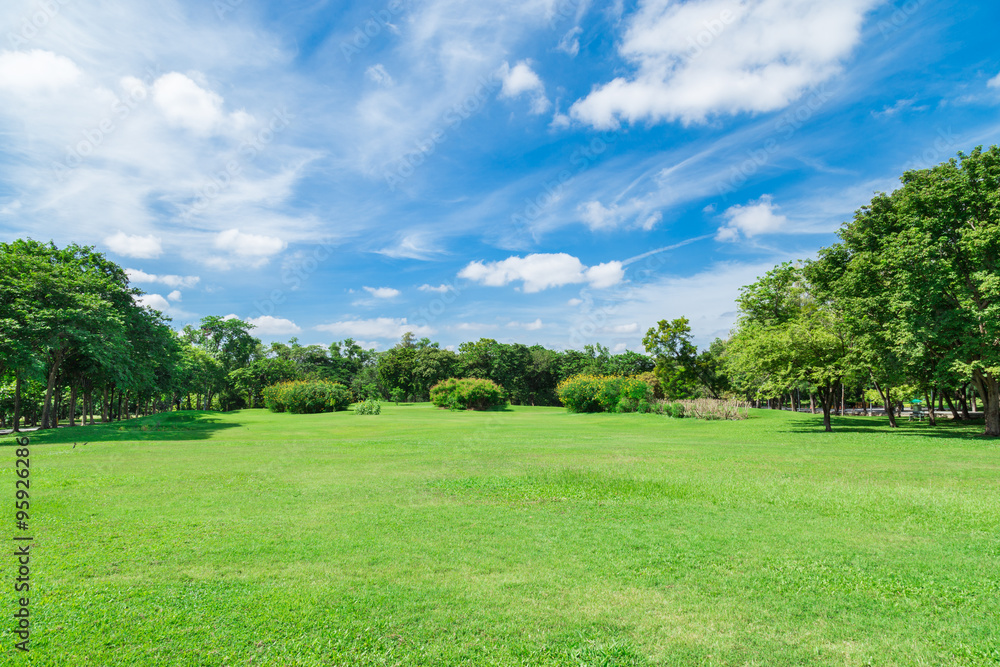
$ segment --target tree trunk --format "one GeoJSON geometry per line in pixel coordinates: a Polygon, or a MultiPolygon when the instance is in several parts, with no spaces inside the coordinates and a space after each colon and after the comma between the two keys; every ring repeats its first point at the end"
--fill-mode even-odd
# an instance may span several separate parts
{"type": "Polygon", "coordinates": [[[75,385],[72,385],[70,390],[69,421],[69,426],[75,426],[75,416],[77,401],[77,389],[75,385]]]}
{"type": "Polygon", "coordinates": [[[984,434],[988,436],[995,437],[1000,436],[1000,382],[995,378],[989,375],[982,377],[982,383],[986,391],[985,419],[986,425],[984,434]]]}
{"type": "Polygon", "coordinates": [[[886,387],[885,391],[877,382],[873,380],[876,389],[882,399],[884,408],[890,423],[890,428],[896,428],[897,424],[893,410],[893,406],[891,400],[891,387],[886,387]]]}
{"type": "Polygon", "coordinates": [[[936,426],[935,401],[934,392],[932,389],[925,392],[925,398],[928,403],[928,421],[931,426],[936,426]]]}
{"type": "Polygon", "coordinates": [[[958,420],[963,419],[959,414],[953,402],[947,392],[942,392],[942,397],[947,403],[949,410],[951,411],[953,420],[958,420]]]}
{"type": "Polygon", "coordinates": [[[13,423],[13,432],[16,433],[20,432],[19,424],[21,417],[21,386],[22,382],[20,373],[15,370],[15,387],[14,400],[13,423]]]}
{"type": "Polygon", "coordinates": [[[841,417],[845,414],[846,402],[845,403],[846,395],[846,385],[841,384],[841,390],[840,413],[841,417]]]}
{"type": "Polygon", "coordinates": [[[816,414],[815,395],[813,392],[810,392],[810,410],[811,414],[816,414]]]}
{"type": "Polygon", "coordinates": [[[819,389],[821,402],[823,411],[824,432],[832,432],[831,415],[836,394],[836,385],[819,389]]]}
{"type": "Polygon", "coordinates": [[[48,379],[41,420],[41,428],[46,429],[50,427],[52,408],[52,399],[59,367],[62,359],[62,351],[57,351],[52,361],[52,364],[48,375],[48,379]]]}

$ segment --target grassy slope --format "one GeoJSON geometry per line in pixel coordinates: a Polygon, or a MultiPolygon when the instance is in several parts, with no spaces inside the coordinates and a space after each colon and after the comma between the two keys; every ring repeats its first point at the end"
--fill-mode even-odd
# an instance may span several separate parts
{"type": "MultiPolygon", "coordinates": [[[[821,433],[819,417],[759,411],[748,422],[710,423],[642,415],[571,415],[558,408],[518,408],[502,413],[448,413],[428,407],[387,405],[380,416],[181,413],[120,424],[39,434],[32,442],[33,616],[32,665],[446,665],[467,664],[585,665],[984,664],[1000,661],[1000,483],[1000,446],[974,435],[982,427],[909,425],[895,432],[863,417],[835,420],[836,434],[821,433]]],[[[3,609],[13,609],[13,557],[0,560],[3,609]]],[[[3,496],[13,497],[13,448],[3,446],[3,496]]],[[[13,655],[9,621],[0,623],[0,654],[13,655]]]]}

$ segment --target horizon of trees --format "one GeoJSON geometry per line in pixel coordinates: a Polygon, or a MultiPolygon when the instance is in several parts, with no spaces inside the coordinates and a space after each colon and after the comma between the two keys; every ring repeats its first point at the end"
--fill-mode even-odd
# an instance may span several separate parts
{"type": "Polygon", "coordinates": [[[265,347],[244,320],[211,316],[175,332],[162,314],[135,301],[142,292],[131,286],[123,269],[89,247],[73,245],[63,248],[29,239],[0,244],[0,427],[25,423],[51,428],[63,420],[93,424],[171,409],[227,410],[262,407],[262,390],[281,381],[301,379],[337,381],[349,387],[356,400],[426,401],[433,384],[452,377],[475,377],[496,381],[514,404],[559,405],[556,386],[576,374],[643,376],[664,399],[741,396],[759,406],[800,408],[806,395],[813,411],[818,400],[827,430],[836,404],[881,402],[893,427],[905,401],[920,396],[935,421],[934,405],[947,403],[954,419],[967,419],[979,400],[985,413],[986,435],[1000,436],[1000,150],[992,146],[927,169],[905,172],[901,188],[889,194],[879,193],[839,230],[840,242],[819,251],[817,259],[779,265],[739,292],[737,321],[727,340],[717,339],[701,352],[693,343],[688,319],[660,320],[642,339],[647,355],[629,351],[614,356],[601,343],[564,351],[482,338],[451,350],[408,332],[393,348],[379,353],[348,339],[325,346],[274,342],[265,347]]]}

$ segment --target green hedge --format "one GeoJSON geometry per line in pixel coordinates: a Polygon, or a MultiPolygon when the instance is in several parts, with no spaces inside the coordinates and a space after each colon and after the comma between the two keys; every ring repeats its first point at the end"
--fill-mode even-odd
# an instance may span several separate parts
{"type": "Polygon", "coordinates": [[[649,400],[652,396],[652,392],[646,383],[634,377],[577,375],[565,380],[557,386],[557,395],[570,412],[624,412],[649,411],[649,400]]]}
{"type": "Polygon", "coordinates": [[[276,384],[263,389],[264,405],[273,412],[287,412],[298,414],[327,412],[347,410],[352,398],[350,390],[342,384],[324,381],[296,381],[276,384]]]}
{"type": "Polygon", "coordinates": [[[430,400],[436,406],[455,410],[462,409],[484,410],[491,408],[505,406],[507,402],[504,388],[490,380],[474,378],[459,379],[453,378],[439,382],[430,389],[430,400]]]}

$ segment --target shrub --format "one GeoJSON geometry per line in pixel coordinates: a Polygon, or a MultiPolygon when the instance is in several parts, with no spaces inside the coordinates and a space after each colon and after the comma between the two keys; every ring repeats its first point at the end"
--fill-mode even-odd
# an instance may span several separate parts
{"type": "Polygon", "coordinates": [[[507,402],[504,388],[490,380],[474,378],[467,378],[463,379],[451,378],[438,383],[430,388],[430,398],[432,403],[438,407],[447,408],[455,410],[463,409],[483,410],[491,408],[505,406],[507,402]]]}
{"type": "Polygon", "coordinates": [[[684,417],[707,420],[740,420],[747,419],[749,415],[747,403],[733,399],[722,400],[710,399],[696,399],[669,403],[663,402],[659,403],[659,411],[663,414],[677,418],[684,417]]]}
{"type": "Polygon", "coordinates": [[[637,411],[637,401],[626,396],[620,399],[617,408],[617,412],[622,413],[629,413],[637,411]]]}
{"type": "Polygon", "coordinates": [[[639,380],[645,383],[649,386],[651,394],[649,398],[654,399],[661,400],[665,398],[660,379],[654,372],[645,372],[634,377],[639,380]]]}
{"type": "Polygon", "coordinates": [[[355,405],[354,414],[359,415],[379,415],[381,411],[380,401],[374,399],[367,399],[355,405]]]}
{"type": "Polygon", "coordinates": [[[565,380],[557,386],[557,395],[570,412],[635,412],[641,399],[647,401],[651,391],[649,385],[635,377],[576,375],[565,380]],[[623,399],[628,399],[623,409],[619,409],[623,399]]]}
{"type": "Polygon", "coordinates": [[[281,383],[265,388],[263,392],[265,406],[273,412],[288,412],[296,414],[303,414],[346,410],[351,401],[351,392],[343,384],[324,381],[295,381],[281,383]]]}

